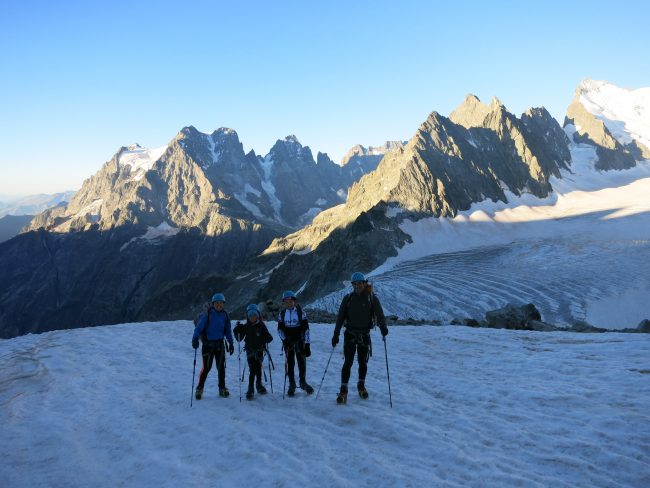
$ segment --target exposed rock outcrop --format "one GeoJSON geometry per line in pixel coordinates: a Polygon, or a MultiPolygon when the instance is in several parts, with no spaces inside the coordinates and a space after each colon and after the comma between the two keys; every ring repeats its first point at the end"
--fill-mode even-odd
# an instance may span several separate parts
{"type": "Polygon", "coordinates": [[[534,330],[533,325],[540,325],[533,322],[541,323],[541,314],[531,302],[530,304],[518,306],[519,305],[509,304],[502,308],[486,312],[485,317],[488,327],[495,328],[502,328],[520,330],[534,330]]]}

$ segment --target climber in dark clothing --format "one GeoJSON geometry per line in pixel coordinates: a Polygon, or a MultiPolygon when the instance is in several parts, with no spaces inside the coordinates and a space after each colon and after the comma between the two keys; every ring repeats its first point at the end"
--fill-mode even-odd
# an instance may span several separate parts
{"type": "Polygon", "coordinates": [[[252,400],[254,396],[254,384],[258,393],[262,395],[268,393],[262,382],[262,365],[267,344],[271,342],[273,338],[261,318],[261,314],[257,305],[252,304],[247,307],[247,320],[245,324],[238,323],[234,330],[235,337],[238,342],[245,341],[245,349],[247,357],[249,369],[249,383],[246,395],[246,400],[252,400]]]}
{"type": "Polygon", "coordinates": [[[232,355],[234,351],[233,338],[231,332],[231,324],[227,313],[224,309],[226,299],[222,293],[216,293],[212,298],[210,308],[199,317],[192,339],[192,348],[197,349],[199,345],[199,338],[202,337],[202,351],[203,367],[200,373],[198,385],[195,391],[195,398],[200,401],[208,374],[211,369],[213,361],[217,363],[219,396],[228,398],[229,392],[225,385],[225,359],[226,347],[224,343],[224,339],[228,342],[227,351],[232,355]]]}
{"type": "Polygon", "coordinates": [[[355,354],[357,354],[358,370],[358,380],[357,387],[359,395],[364,399],[368,398],[368,392],[365,386],[365,379],[367,371],[367,362],[371,353],[371,344],[370,331],[373,327],[375,318],[383,337],[389,333],[382,307],[378,299],[362,273],[354,272],[351,280],[354,291],[343,298],[339,310],[331,345],[335,348],[339,341],[340,331],[344,324],[346,328],[344,335],[344,362],[341,373],[341,387],[337,399],[337,403],[343,403],[347,402],[348,383],[355,354]]]}
{"type": "Polygon", "coordinates": [[[306,382],[307,358],[311,356],[309,326],[306,313],[296,301],[296,294],[292,291],[284,291],[282,299],[282,309],[277,318],[279,335],[282,341],[286,359],[286,376],[289,380],[289,387],[286,394],[291,397],[295,395],[296,387],[294,372],[295,361],[298,363],[299,377],[299,387],[308,394],[313,394],[314,388],[306,382]]]}

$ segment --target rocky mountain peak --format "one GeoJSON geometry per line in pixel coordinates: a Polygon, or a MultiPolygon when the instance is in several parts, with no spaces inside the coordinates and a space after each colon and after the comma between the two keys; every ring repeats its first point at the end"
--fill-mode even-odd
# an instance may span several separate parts
{"type": "Polygon", "coordinates": [[[402,147],[407,143],[400,141],[386,141],[382,146],[370,146],[366,148],[365,146],[358,144],[352,147],[346,154],[341,161],[341,166],[345,166],[351,162],[355,162],[359,163],[362,158],[379,158],[376,163],[389,151],[402,147]]]}
{"type": "Polygon", "coordinates": [[[530,117],[537,117],[541,119],[547,120],[549,121],[554,120],[550,113],[548,112],[546,108],[542,106],[543,107],[532,107],[526,110],[523,115],[530,117]]]}
{"type": "Polygon", "coordinates": [[[237,132],[233,129],[225,127],[221,127],[213,132],[212,135],[215,136],[221,136],[219,135],[228,136],[238,136],[237,132]]]}
{"type": "Polygon", "coordinates": [[[288,164],[292,167],[294,167],[296,163],[300,164],[315,165],[315,163],[311,150],[308,146],[302,146],[295,135],[290,135],[281,140],[277,140],[269,153],[275,162],[281,164],[288,164]]]}
{"type": "Polygon", "coordinates": [[[336,166],[336,162],[335,164],[329,157],[327,153],[318,152],[317,155],[316,161],[317,165],[329,165],[331,164],[336,166]]]}
{"type": "Polygon", "coordinates": [[[233,145],[240,145],[240,141],[237,132],[230,128],[222,127],[212,132],[209,136],[212,141],[216,144],[226,145],[224,144],[233,145]]]}
{"type": "Polygon", "coordinates": [[[173,140],[179,140],[195,138],[200,137],[201,133],[195,127],[190,125],[182,128],[173,140]]]}
{"type": "Polygon", "coordinates": [[[494,96],[491,100],[490,107],[493,111],[494,110],[505,108],[505,107],[498,97],[494,96]]]}
{"type": "Polygon", "coordinates": [[[302,147],[298,139],[295,135],[292,134],[287,136],[284,139],[285,142],[290,143],[297,144],[297,145],[302,147]]]}
{"type": "Polygon", "coordinates": [[[489,105],[481,102],[479,98],[474,95],[468,95],[464,101],[449,115],[449,119],[453,122],[467,128],[476,127],[485,127],[490,116],[505,109],[498,98],[494,97],[489,105]]]}
{"type": "Polygon", "coordinates": [[[348,151],[341,161],[341,166],[345,166],[352,159],[356,156],[365,155],[366,148],[360,144],[356,144],[348,151]]]}

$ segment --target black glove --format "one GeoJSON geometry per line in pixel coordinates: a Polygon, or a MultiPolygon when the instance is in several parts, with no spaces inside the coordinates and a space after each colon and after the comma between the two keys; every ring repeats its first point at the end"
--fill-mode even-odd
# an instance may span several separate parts
{"type": "Polygon", "coordinates": [[[305,343],[304,348],[304,356],[308,358],[309,357],[311,356],[310,344],[309,343],[305,343]]]}
{"type": "Polygon", "coordinates": [[[233,355],[234,351],[234,345],[231,341],[231,343],[228,343],[228,351],[230,355],[233,355]]]}
{"type": "Polygon", "coordinates": [[[380,330],[383,338],[384,337],[388,335],[388,329],[389,328],[385,327],[380,328],[380,330]]]}
{"type": "Polygon", "coordinates": [[[195,349],[197,349],[199,345],[199,339],[198,337],[194,337],[192,340],[192,347],[195,349]]]}
{"type": "Polygon", "coordinates": [[[237,321],[236,326],[233,330],[234,336],[237,341],[237,342],[241,342],[244,336],[243,331],[243,327],[241,323],[237,321]]]}
{"type": "Polygon", "coordinates": [[[331,340],[331,342],[333,349],[337,345],[339,341],[339,337],[338,335],[334,335],[331,340]]]}

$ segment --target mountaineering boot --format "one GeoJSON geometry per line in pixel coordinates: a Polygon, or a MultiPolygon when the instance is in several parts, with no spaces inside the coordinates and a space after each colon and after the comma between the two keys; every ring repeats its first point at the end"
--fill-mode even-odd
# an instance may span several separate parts
{"type": "Polygon", "coordinates": [[[254,390],[252,385],[249,385],[248,389],[246,393],[246,399],[249,400],[253,400],[254,396],[254,390]]]}
{"type": "Polygon", "coordinates": [[[224,398],[229,396],[229,390],[226,388],[224,387],[219,389],[219,396],[224,398]]]}
{"type": "Polygon", "coordinates": [[[358,392],[360,397],[363,399],[367,399],[369,395],[367,390],[363,382],[359,382],[357,385],[358,392]]]}
{"type": "Polygon", "coordinates": [[[287,393],[288,396],[293,397],[295,394],[296,389],[296,385],[294,381],[290,382],[287,393]]]}
{"type": "Polygon", "coordinates": [[[195,399],[197,400],[201,400],[203,391],[203,389],[197,387],[195,391],[195,399]]]}
{"type": "Polygon", "coordinates": [[[336,399],[337,404],[346,404],[347,402],[348,389],[347,385],[342,385],[336,399]]]}
{"type": "Polygon", "coordinates": [[[303,379],[301,379],[300,382],[300,388],[305,391],[308,395],[312,394],[314,391],[313,387],[312,387],[303,379]]]}
{"type": "Polygon", "coordinates": [[[257,382],[256,387],[258,393],[262,395],[266,394],[267,392],[266,388],[264,386],[261,382],[257,382]]]}

